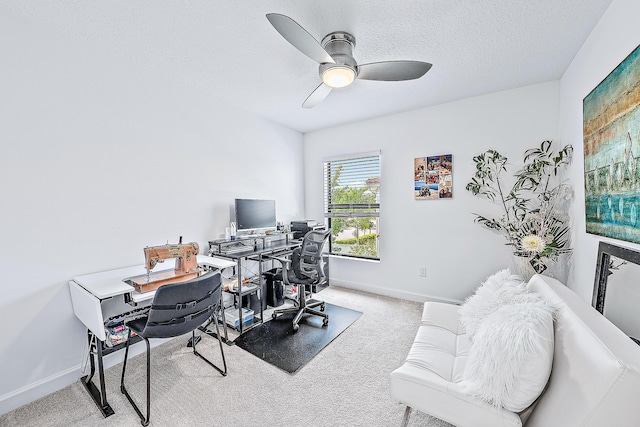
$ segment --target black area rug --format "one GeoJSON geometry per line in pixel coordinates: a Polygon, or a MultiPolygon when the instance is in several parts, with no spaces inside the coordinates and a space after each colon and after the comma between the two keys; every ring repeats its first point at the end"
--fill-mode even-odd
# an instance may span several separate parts
{"type": "Polygon", "coordinates": [[[301,319],[298,331],[294,333],[292,326],[293,314],[282,314],[277,319],[271,320],[246,332],[235,340],[235,344],[252,354],[277,367],[290,373],[294,373],[310,360],[361,316],[361,312],[326,303],[325,311],[329,316],[329,325],[322,327],[322,317],[311,315],[306,315],[301,319]]]}

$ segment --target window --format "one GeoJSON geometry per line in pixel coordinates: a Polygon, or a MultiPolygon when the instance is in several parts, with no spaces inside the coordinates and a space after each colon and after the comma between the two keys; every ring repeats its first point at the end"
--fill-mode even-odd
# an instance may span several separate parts
{"type": "Polygon", "coordinates": [[[324,199],[325,215],[332,230],[330,245],[330,253],[336,255],[373,259],[379,259],[380,164],[380,152],[348,156],[324,161],[324,199]]]}

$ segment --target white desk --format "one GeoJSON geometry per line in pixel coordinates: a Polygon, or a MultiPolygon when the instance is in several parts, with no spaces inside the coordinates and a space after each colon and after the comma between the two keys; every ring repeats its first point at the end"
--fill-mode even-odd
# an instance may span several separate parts
{"type": "MultiPolygon", "coordinates": [[[[102,304],[105,300],[120,296],[125,296],[123,301],[135,306],[153,299],[155,291],[139,293],[123,279],[147,273],[144,266],[134,266],[75,277],[69,282],[74,313],[102,342],[106,339],[104,325],[107,315],[102,304]]],[[[220,269],[237,266],[235,262],[225,259],[197,254],[198,265],[220,269]]],[[[156,269],[161,270],[174,268],[174,260],[167,260],[166,265],[162,265],[156,269]]],[[[118,313],[107,313],[111,315],[118,313]]]]}
{"type": "Polygon", "coordinates": [[[226,268],[233,267],[237,266],[235,262],[231,260],[218,257],[202,255],[197,255],[197,261],[199,265],[208,266],[222,270],[226,268]]]}
{"type": "MultiPolygon", "coordinates": [[[[104,343],[106,339],[105,322],[110,318],[130,311],[136,307],[143,307],[150,304],[155,294],[155,290],[144,293],[139,293],[130,285],[124,282],[124,279],[146,273],[146,269],[143,265],[123,268],[74,277],[69,283],[74,313],[88,329],[88,342],[90,357],[91,374],[81,379],[83,384],[94,400],[105,417],[109,416],[114,413],[106,398],[104,379],[103,356],[114,351],[121,349],[124,344],[105,349],[104,343]],[[100,379],[100,390],[93,384],[92,378],[96,370],[95,361],[93,355],[95,355],[98,363],[98,371],[100,379]]],[[[208,268],[223,269],[236,266],[236,262],[225,259],[197,254],[197,261],[199,265],[208,268]]],[[[174,260],[168,260],[155,270],[174,269],[174,260]]]]}

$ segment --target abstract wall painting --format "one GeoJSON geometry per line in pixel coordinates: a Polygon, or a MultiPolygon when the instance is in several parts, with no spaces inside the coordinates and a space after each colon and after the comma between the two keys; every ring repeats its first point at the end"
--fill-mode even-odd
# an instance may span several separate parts
{"type": "Polygon", "coordinates": [[[452,154],[414,158],[414,194],[415,200],[435,200],[439,199],[452,198],[452,154]]]}
{"type": "Polygon", "coordinates": [[[586,228],[587,233],[599,235],[636,243],[640,243],[640,173],[638,165],[640,158],[640,46],[638,46],[590,93],[583,100],[584,169],[586,228]]]}

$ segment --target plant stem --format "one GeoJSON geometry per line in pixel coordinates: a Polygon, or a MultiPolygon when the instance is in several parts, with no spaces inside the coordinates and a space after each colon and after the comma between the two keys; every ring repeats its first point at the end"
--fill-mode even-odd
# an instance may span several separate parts
{"type": "Polygon", "coordinates": [[[496,181],[498,189],[505,213],[506,213],[506,217],[509,223],[511,221],[508,208],[507,207],[503,194],[503,192],[501,188],[500,179],[500,174],[501,170],[499,168],[496,173],[496,181]]]}

